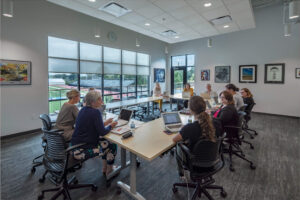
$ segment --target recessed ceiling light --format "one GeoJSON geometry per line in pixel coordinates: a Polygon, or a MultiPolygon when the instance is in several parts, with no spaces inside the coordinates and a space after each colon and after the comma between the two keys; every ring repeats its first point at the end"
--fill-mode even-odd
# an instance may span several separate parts
{"type": "Polygon", "coordinates": [[[209,7],[213,4],[209,2],[207,3],[206,4],[205,2],[204,7],[209,7]]]}
{"type": "Polygon", "coordinates": [[[97,34],[93,37],[100,38],[100,36],[101,35],[97,34]]]}
{"type": "Polygon", "coordinates": [[[225,25],[222,27],[226,28],[229,28],[229,25],[225,25]]]}
{"type": "Polygon", "coordinates": [[[150,26],[150,23],[145,23],[145,26],[150,26]]]}
{"type": "Polygon", "coordinates": [[[175,39],[178,39],[180,37],[178,36],[174,36],[175,39]]]}
{"type": "Polygon", "coordinates": [[[89,0],[89,2],[96,2],[96,0],[89,0]]]}

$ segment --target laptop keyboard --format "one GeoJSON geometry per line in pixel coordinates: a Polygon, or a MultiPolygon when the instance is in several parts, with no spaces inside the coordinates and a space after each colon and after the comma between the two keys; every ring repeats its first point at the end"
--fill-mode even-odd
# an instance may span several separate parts
{"type": "Polygon", "coordinates": [[[168,125],[168,128],[172,129],[176,129],[181,128],[182,125],[168,125]]]}

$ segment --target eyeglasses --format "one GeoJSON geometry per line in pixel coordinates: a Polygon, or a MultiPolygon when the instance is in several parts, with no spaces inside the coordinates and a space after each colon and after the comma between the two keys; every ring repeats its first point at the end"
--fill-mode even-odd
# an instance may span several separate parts
{"type": "Polygon", "coordinates": [[[223,96],[219,97],[222,99],[225,99],[225,97],[223,96]]]}

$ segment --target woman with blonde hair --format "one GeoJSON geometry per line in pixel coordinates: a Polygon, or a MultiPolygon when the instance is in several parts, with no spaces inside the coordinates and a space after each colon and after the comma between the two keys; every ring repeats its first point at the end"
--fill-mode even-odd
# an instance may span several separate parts
{"type": "Polygon", "coordinates": [[[66,95],[69,100],[68,102],[64,103],[59,112],[56,122],[56,128],[64,130],[64,131],[63,135],[65,140],[68,141],[70,140],[74,131],[74,127],[76,119],[78,115],[79,110],[75,104],[77,104],[79,102],[80,98],[80,93],[78,90],[74,89],[73,89],[66,93],[66,95]]]}
{"type": "MultiPolygon", "coordinates": [[[[213,142],[216,142],[216,135],[214,126],[211,118],[210,115],[205,112],[206,108],[206,104],[203,98],[199,96],[194,96],[190,98],[189,105],[190,111],[193,116],[194,114],[194,117],[195,121],[184,126],[180,131],[180,132],[173,137],[173,141],[176,142],[183,141],[187,142],[188,147],[192,153],[196,153],[197,152],[193,152],[193,148],[196,143],[200,140],[203,139],[207,139],[213,142]]],[[[178,166],[179,174],[182,178],[183,172],[181,160],[177,160],[178,166]]]]}

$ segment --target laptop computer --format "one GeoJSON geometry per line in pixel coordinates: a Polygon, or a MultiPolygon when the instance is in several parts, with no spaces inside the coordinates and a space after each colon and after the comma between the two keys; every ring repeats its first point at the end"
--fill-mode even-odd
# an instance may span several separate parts
{"type": "Polygon", "coordinates": [[[201,93],[200,96],[204,99],[210,99],[211,98],[209,94],[207,93],[201,93]]]}
{"type": "Polygon", "coordinates": [[[118,117],[118,121],[117,119],[118,124],[115,126],[118,127],[123,126],[129,123],[130,120],[132,116],[133,112],[132,110],[126,109],[122,109],[120,112],[120,113],[118,117]]]}
{"type": "Polygon", "coordinates": [[[182,126],[183,125],[180,117],[178,113],[179,112],[171,112],[169,113],[162,113],[162,115],[165,127],[166,130],[173,133],[175,132],[179,132],[182,126]]]}
{"type": "Polygon", "coordinates": [[[190,92],[186,91],[188,92],[182,92],[182,98],[190,98],[191,94],[190,96],[190,92]]]}

